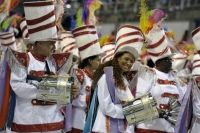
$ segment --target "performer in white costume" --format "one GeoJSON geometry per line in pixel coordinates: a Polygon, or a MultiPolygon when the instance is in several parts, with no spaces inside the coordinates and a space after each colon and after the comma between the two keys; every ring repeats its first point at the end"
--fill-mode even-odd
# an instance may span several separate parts
{"type": "Polygon", "coordinates": [[[74,133],[80,133],[84,132],[82,131],[84,127],[86,116],[89,104],[90,98],[92,79],[93,81],[93,74],[95,70],[96,70],[100,63],[100,59],[99,56],[102,52],[100,45],[98,41],[98,37],[97,32],[95,26],[91,25],[89,25],[85,26],[79,27],[73,30],[72,32],[76,41],[76,44],[79,50],[81,60],[79,65],[79,69],[76,69],[76,75],[80,84],[80,92],[79,96],[75,99],[74,99],[72,103],[73,105],[73,128],[71,132],[74,133]]]}
{"type": "Polygon", "coordinates": [[[192,64],[193,64],[192,68],[193,86],[192,90],[193,98],[193,118],[192,122],[191,133],[199,133],[200,129],[200,95],[199,97],[200,93],[200,57],[199,53],[200,47],[200,27],[197,27],[196,29],[192,31],[192,38],[197,50],[197,52],[193,57],[192,64]]]}
{"type": "Polygon", "coordinates": [[[55,42],[50,39],[57,37],[57,30],[55,25],[55,21],[54,6],[52,2],[40,1],[38,2],[28,2],[24,3],[25,9],[25,15],[27,20],[28,30],[29,35],[30,39],[33,43],[33,50],[27,53],[20,53],[15,51],[11,51],[11,57],[9,61],[11,69],[11,80],[10,82],[12,89],[16,95],[16,105],[14,113],[14,117],[11,129],[14,132],[48,132],[61,133],[64,127],[64,117],[60,111],[60,107],[54,102],[50,102],[38,100],[36,98],[37,92],[38,94],[37,85],[38,81],[27,77],[29,76],[38,77],[42,77],[51,74],[56,75],[62,72],[68,72],[71,66],[71,57],[69,53],[65,53],[58,55],[51,55],[55,42]]]}
{"type": "Polygon", "coordinates": [[[134,125],[128,126],[124,116],[121,103],[129,101],[135,99],[131,92],[130,88],[129,83],[126,78],[125,72],[129,72],[134,62],[138,57],[142,47],[144,40],[143,35],[139,28],[131,25],[124,25],[119,28],[117,33],[116,40],[116,45],[115,49],[114,58],[99,67],[95,73],[94,78],[93,89],[97,89],[97,93],[99,105],[95,122],[92,131],[102,133],[117,133],[121,132],[126,133],[134,133],[134,125]],[[113,73],[113,75],[108,74],[105,72],[107,67],[112,68],[107,71],[113,73]],[[112,88],[111,88],[109,84],[112,84],[112,88]],[[108,79],[108,75],[111,75],[108,79]],[[107,80],[110,79],[110,81],[107,80]]]}
{"type": "MultiPolygon", "coordinates": [[[[150,71],[146,71],[148,72],[143,71],[143,74],[139,75],[138,80],[137,78],[136,97],[138,97],[150,92],[151,94],[155,99],[157,103],[157,108],[160,109],[165,109],[169,108],[168,106],[169,98],[179,99],[180,103],[182,99],[186,90],[186,84],[185,84],[179,80],[176,76],[176,74],[171,71],[172,67],[172,61],[170,56],[172,55],[172,54],[168,46],[168,42],[165,35],[164,30],[159,27],[155,25],[147,35],[148,45],[147,47],[149,55],[151,56],[151,58],[155,64],[155,67],[150,71]]],[[[151,121],[148,121],[137,125],[136,128],[136,133],[169,133],[174,132],[174,126],[172,125],[166,120],[162,118],[158,118],[151,121]]]]}

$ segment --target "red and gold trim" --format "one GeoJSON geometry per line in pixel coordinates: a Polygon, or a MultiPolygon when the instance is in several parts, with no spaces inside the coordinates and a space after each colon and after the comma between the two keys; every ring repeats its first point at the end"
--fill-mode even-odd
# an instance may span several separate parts
{"type": "Polygon", "coordinates": [[[13,130],[11,131],[20,132],[44,132],[51,131],[62,130],[64,127],[64,121],[61,121],[61,122],[41,124],[26,125],[22,124],[12,123],[11,129],[13,130]]]}
{"type": "Polygon", "coordinates": [[[70,55],[70,53],[68,52],[64,52],[66,53],[53,54],[52,57],[53,57],[57,67],[57,70],[59,70],[67,61],[70,55]]]}
{"type": "Polygon", "coordinates": [[[27,53],[22,53],[12,50],[12,52],[15,57],[20,64],[26,67],[28,67],[29,61],[29,57],[27,53]]]}

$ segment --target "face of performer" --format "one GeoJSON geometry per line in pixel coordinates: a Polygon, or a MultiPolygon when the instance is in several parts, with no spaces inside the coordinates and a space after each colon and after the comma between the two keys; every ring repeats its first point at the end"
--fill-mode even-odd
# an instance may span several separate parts
{"type": "Polygon", "coordinates": [[[89,59],[89,62],[92,69],[95,70],[97,69],[100,63],[100,58],[101,57],[97,56],[93,59],[89,59]]]}
{"type": "Polygon", "coordinates": [[[161,59],[157,61],[156,62],[156,68],[157,68],[161,71],[165,73],[169,73],[172,69],[172,61],[171,57],[166,57],[161,59]]]}
{"type": "Polygon", "coordinates": [[[41,56],[50,56],[53,52],[55,49],[54,50],[55,46],[55,41],[39,41],[37,42],[36,42],[35,46],[38,54],[41,56]]]}
{"type": "Polygon", "coordinates": [[[135,61],[135,59],[133,55],[127,52],[125,52],[125,53],[121,55],[118,59],[119,67],[121,68],[123,72],[126,72],[130,70],[132,66],[135,61]]]}

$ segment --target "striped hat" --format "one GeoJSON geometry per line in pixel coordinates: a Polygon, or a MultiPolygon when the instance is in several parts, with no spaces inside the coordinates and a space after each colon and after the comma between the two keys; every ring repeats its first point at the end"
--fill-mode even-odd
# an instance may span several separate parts
{"type": "Polygon", "coordinates": [[[143,45],[144,41],[144,37],[142,32],[139,28],[132,25],[130,25],[126,24],[126,25],[121,26],[118,31],[116,37],[116,42],[115,53],[124,51],[124,50],[133,54],[136,60],[138,58],[141,51],[141,49],[143,45]]]}
{"type": "Polygon", "coordinates": [[[24,8],[25,14],[28,30],[30,41],[34,42],[37,41],[48,41],[52,39],[57,37],[56,21],[55,14],[55,7],[53,2],[51,1],[35,1],[33,2],[25,2],[24,4],[24,8]]]}
{"type": "Polygon", "coordinates": [[[197,76],[200,75],[200,55],[199,54],[195,54],[193,57],[192,62],[192,74],[193,76],[197,76]]]}
{"type": "Polygon", "coordinates": [[[172,61],[172,66],[173,70],[180,70],[184,69],[184,67],[186,64],[187,59],[187,55],[185,54],[179,53],[175,53],[172,57],[173,63],[172,61]]]}
{"type": "Polygon", "coordinates": [[[61,49],[59,51],[63,53],[66,52],[71,52],[78,57],[79,56],[78,49],[75,43],[75,40],[72,33],[70,32],[72,31],[64,31],[66,32],[61,32],[59,36],[58,34],[58,40],[56,44],[57,49],[61,49]]]}
{"type": "Polygon", "coordinates": [[[192,32],[192,39],[194,43],[194,44],[196,47],[197,51],[200,51],[200,26],[198,27],[194,30],[192,32]]]}
{"type": "Polygon", "coordinates": [[[101,62],[104,63],[111,60],[113,58],[115,50],[115,44],[114,43],[111,43],[107,44],[102,47],[103,55],[101,59],[101,62]]]}
{"type": "Polygon", "coordinates": [[[98,37],[97,32],[95,26],[91,25],[86,25],[88,26],[82,26],[77,28],[72,31],[73,34],[76,41],[76,44],[80,53],[80,57],[82,61],[83,60],[87,58],[92,56],[99,55],[103,52],[102,51],[100,47],[100,45],[98,41],[99,38],[98,37]]]}
{"type": "Polygon", "coordinates": [[[16,42],[14,34],[14,32],[0,32],[0,42],[2,46],[4,46],[8,47],[8,46],[15,50],[16,50],[16,42]]]}
{"type": "Polygon", "coordinates": [[[22,32],[22,37],[25,39],[29,38],[29,36],[28,32],[27,23],[25,18],[23,18],[20,23],[19,25],[22,32]]]}
{"type": "Polygon", "coordinates": [[[167,38],[165,34],[165,31],[159,27],[155,26],[149,31],[149,32],[146,36],[148,43],[147,48],[148,54],[149,54],[151,59],[152,59],[154,63],[158,60],[172,55],[170,48],[169,49],[167,38]]]}

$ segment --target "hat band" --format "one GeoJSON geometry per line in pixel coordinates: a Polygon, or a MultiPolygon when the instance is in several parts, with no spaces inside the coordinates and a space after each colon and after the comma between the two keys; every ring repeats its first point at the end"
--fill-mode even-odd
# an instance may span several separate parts
{"type": "Polygon", "coordinates": [[[14,34],[12,33],[2,33],[1,32],[0,37],[8,36],[6,35],[14,34]]]}
{"type": "Polygon", "coordinates": [[[28,30],[27,32],[23,32],[22,34],[24,38],[28,38],[29,37],[28,30]]]}
{"type": "Polygon", "coordinates": [[[194,60],[192,64],[193,64],[200,61],[200,59],[196,60],[194,60]]]}
{"type": "Polygon", "coordinates": [[[35,7],[46,6],[53,5],[53,2],[51,1],[45,1],[41,2],[43,1],[38,1],[37,3],[33,2],[26,2],[24,3],[24,7],[35,7]]]}
{"type": "Polygon", "coordinates": [[[148,54],[152,56],[156,56],[157,57],[164,54],[168,51],[169,48],[167,47],[161,52],[157,53],[153,53],[148,51],[148,54]]]}
{"type": "Polygon", "coordinates": [[[93,41],[83,46],[78,48],[80,50],[78,51],[82,51],[86,49],[92,45],[96,44],[98,41],[96,40],[93,41]]]}
{"type": "Polygon", "coordinates": [[[115,53],[118,49],[118,48],[124,45],[130,44],[131,43],[140,42],[144,42],[144,39],[138,38],[134,38],[136,39],[132,39],[119,44],[116,48],[115,53]]]}
{"type": "Polygon", "coordinates": [[[64,48],[65,50],[68,46],[69,47],[73,46],[73,49],[75,47],[75,43],[73,42],[67,45],[62,48],[62,51],[64,51],[64,48]]]}
{"type": "MultiPolygon", "coordinates": [[[[132,25],[124,25],[122,26],[118,29],[118,31],[123,28],[129,28],[134,29],[140,31],[142,30],[140,29],[139,28],[132,25]]],[[[141,31],[141,33],[142,33],[142,32],[141,31]]]]}
{"type": "Polygon", "coordinates": [[[107,53],[112,51],[116,48],[111,48],[113,49],[106,50],[105,53],[107,53]]]}
{"type": "Polygon", "coordinates": [[[59,37],[54,40],[59,41],[63,41],[65,39],[69,38],[74,39],[72,35],[68,35],[70,36],[61,37],[63,38],[59,37]]]}
{"type": "Polygon", "coordinates": [[[192,37],[197,34],[200,30],[200,27],[199,27],[192,32],[192,37]]]}
{"type": "Polygon", "coordinates": [[[96,34],[96,31],[83,31],[85,32],[74,33],[74,37],[76,37],[87,34],[96,34]]]}
{"type": "Polygon", "coordinates": [[[141,35],[141,32],[137,31],[133,32],[132,32],[124,34],[117,38],[116,42],[120,40],[122,38],[127,37],[133,35],[141,35]]]}
{"type": "Polygon", "coordinates": [[[15,43],[15,41],[8,43],[1,43],[1,45],[5,46],[9,46],[15,43]]]}
{"type": "Polygon", "coordinates": [[[76,47],[72,45],[70,48],[62,50],[65,52],[70,52],[76,47]]]}
{"type": "Polygon", "coordinates": [[[103,57],[102,62],[103,62],[107,59],[113,56],[114,54],[115,53],[111,53],[103,57]]]}
{"type": "Polygon", "coordinates": [[[85,26],[77,28],[72,31],[73,34],[76,32],[86,29],[90,28],[91,29],[95,29],[95,26],[93,25],[87,25],[89,26],[85,26]]]}
{"type": "Polygon", "coordinates": [[[200,63],[199,65],[193,66],[192,69],[194,69],[198,67],[200,67],[200,63]]]}
{"type": "Polygon", "coordinates": [[[44,25],[40,26],[36,28],[30,29],[28,29],[28,33],[31,34],[44,30],[51,28],[55,26],[55,20],[54,22],[44,25]]]}
{"type": "Polygon", "coordinates": [[[26,29],[27,30],[28,30],[27,25],[23,27],[22,27],[21,31],[22,29],[22,33],[24,33],[26,29]]]}
{"type": "Polygon", "coordinates": [[[165,36],[163,36],[159,41],[153,44],[147,46],[148,49],[152,49],[157,47],[161,44],[162,44],[165,39],[165,36]]]}
{"type": "Polygon", "coordinates": [[[49,13],[39,18],[30,20],[26,20],[28,25],[35,25],[44,21],[50,18],[55,15],[54,12],[54,10],[49,13]]]}
{"type": "Polygon", "coordinates": [[[1,36],[0,39],[4,40],[13,38],[15,36],[12,34],[9,36],[5,36],[7,37],[1,36]]]}

